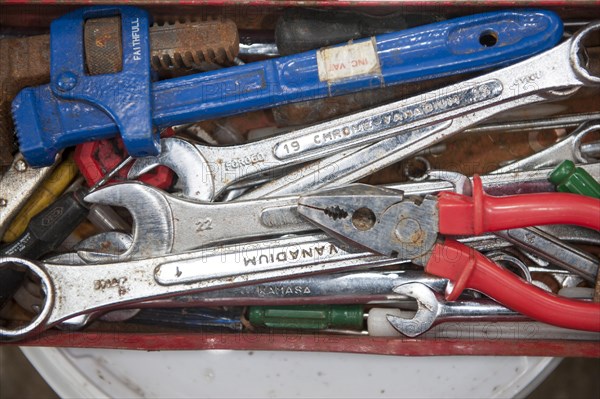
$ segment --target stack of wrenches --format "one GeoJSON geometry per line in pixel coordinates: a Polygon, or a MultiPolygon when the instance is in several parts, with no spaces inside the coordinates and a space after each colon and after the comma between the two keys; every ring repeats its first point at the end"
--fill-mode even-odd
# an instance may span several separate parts
{"type": "MultiPolygon", "coordinates": [[[[456,284],[450,277],[435,277],[413,269],[420,261],[411,257],[390,256],[341,234],[326,235],[334,230],[299,214],[298,205],[310,191],[344,187],[499,114],[526,105],[566,98],[582,87],[600,86],[600,78],[586,54],[586,40],[600,29],[600,24],[592,23],[558,45],[518,63],[437,90],[252,143],[227,147],[210,147],[177,136],[160,140],[160,155],[136,159],[128,174],[132,180],[160,164],[168,167],[178,175],[177,193],[170,193],[133,181],[107,186],[85,196],[85,202],[127,208],[133,221],[131,235],[113,231],[82,241],[73,253],[65,253],[41,262],[7,257],[3,263],[23,266],[41,282],[41,291],[25,284],[15,298],[26,308],[38,310],[29,324],[0,328],[2,338],[17,339],[57,325],[67,328],[80,327],[112,310],[166,307],[357,304],[373,306],[369,321],[369,334],[381,334],[376,321],[382,317],[398,332],[411,337],[423,334],[443,320],[530,320],[525,316],[472,292],[454,304],[441,297],[456,284]],[[399,319],[395,308],[400,304],[414,311],[399,319]],[[267,174],[268,183],[250,179],[267,174]],[[250,180],[247,191],[235,185],[250,180]],[[105,251],[107,244],[121,252],[105,251]],[[385,308],[377,317],[376,304],[385,308]]],[[[529,227],[520,237],[517,229],[457,238],[477,251],[502,251],[516,244],[516,250],[546,261],[548,274],[567,274],[554,266],[560,266],[594,285],[598,271],[597,259],[559,239],[576,235],[584,242],[599,244],[598,234],[584,230],[569,232],[545,227],[543,231],[529,227]]],[[[488,193],[502,195],[555,190],[546,179],[559,159],[572,159],[598,181],[600,164],[593,162],[593,148],[582,151],[582,137],[600,128],[593,116],[569,137],[539,153],[476,179],[488,193]]],[[[15,119],[33,127],[30,112],[46,116],[58,111],[64,126],[51,125],[50,137],[64,133],[67,142],[80,133],[69,122],[68,100],[49,96],[48,88],[25,90],[15,104],[15,119]],[[31,101],[31,109],[24,108],[25,101],[31,101]]],[[[404,197],[430,195],[448,190],[469,195],[470,179],[451,172],[432,172],[426,181],[391,185],[371,191],[374,201],[388,201],[400,191],[404,197]]],[[[530,269],[518,258],[504,253],[496,258],[500,264],[512,259],[531,282],[530,269]]],[[[487,34],[494,38],[491,48],[505,37],[499,31],[472,28],[479,40],[487,34]]],[[[330,207],[324,213],[333,220],[351,218],[343,207],[330,207]]],[[[552,330],[556,337],[567,334],[584,339],[598,339],[598,335],[552,330]]],[[[109,132],[104,115],[89,129],[109,132]]],[[[83,120],[94,121],[96,109],[83,107],[83,120]]],[[[497,54],[485,59],[496,66],[508,63],[497,54]]],[[[552,21],[553,13],[533,12],[527,18],[542,17],[552,21]]],[[[548,48],[560,39],[560,32],[552,32],[553,41],[542,42],[548,48]]],[[[484,25],[501,24],[509,15],[495,22],[489,13],[484,25]]],[[[30,146],[26,155],[31,159],[40,149],[30,146]]],[[[565,287],[572,287],[577,280],[570,273],[565,287]]],[[[437,29],[446,29],[451,22],[436,24],[437,29]]],[[[545,50],[538,41],[535,52],[545,50]]],[[[329,95],[336,85],[329,81],[329,95]]],[[[513,62],[526,56],[519,52],[513,62]]],[[[379,73],[386,77],[383,62],[379,73]]],[[[31,130],[39,134],[40,125],[31,130]]]]}

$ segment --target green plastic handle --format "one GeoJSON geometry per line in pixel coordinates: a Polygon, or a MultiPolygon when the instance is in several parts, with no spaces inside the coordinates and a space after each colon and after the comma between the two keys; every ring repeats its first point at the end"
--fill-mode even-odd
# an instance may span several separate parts
{"type": "Polygon", "coordinates": [[[298,306],[255,306],[249,307],[248,318],[251,324],[258,327],[283,328],[315,330],[334,329],[345,329],[362,330],[364,323],[363,317],[364,311],[363,305],[300,305],[298,306]]]}
{"type": "Polygon", "coordinates": [[[569,160],[565,160],[556,167],[549,176],[548,180],[555,185],[556,185],[557,191],[571,193],[579,194],[595,198],[600,198],[600,184],[586,171],[579,167],[575,167],[575,164],[569,160]]]}

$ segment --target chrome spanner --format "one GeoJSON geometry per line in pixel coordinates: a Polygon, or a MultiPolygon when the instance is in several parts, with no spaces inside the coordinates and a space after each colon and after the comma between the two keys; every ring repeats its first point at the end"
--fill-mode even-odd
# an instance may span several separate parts
{"type": "Polygon", "coordinates": [[[479,300],[469,301],[465,300],[448,302],[443,298],[443,294],[436,293],[425,285],[417,282],[396,286],[393,291],[397,294],[413,298],[417,301],[418,309],[413,318],[406,318],[388,314],[387,319],[394,328],[406,336],[415,337],[424,333],[436,324],[451,320],[456,321],[469,321],[524,320],[526,317],[503,306],[492,300],[479,300]]]}
{"type": "Polygon", "coordinates": [[[566,137],[557,143],[547,148],[532,155],[495,170],[491,173],[501,173],[544,168],[557,165],[564,160],[570,160],[576,163],[586,163],[598,160],[588,158],[581,150],[581,142],[587,135],[596,131],[600,130],[600,119],[583,123],[576,129],[566,137]]]}
{"type": "MultiPolygon", "coordinates": [[[[426,285],[437,292],[443,292],[447,284],[447,280],[431,276],[418,271],[399,270],[395,271],[368,271],[315,275],[287,280],[266,282],[245,286],[222,289],[136,303],[134,308],[174,308],[197,307],[234,306],[300,305],[315,304],[362,304],[396,302],[404,298],[393,291],[394,287],[411,282],[418,282],[426,285]]],[[[107,313],[101,311],[91,313],[87,313],[61,323],[61,328],[75,329],[83,327],[91,321],[107,313]]],[[[24,302],[30,302],[26,307],[32,310],[41,306],[41,299],[31,294],[29,299],[19,301],[22,307],[24,302]]],[[[121,316],[121,321],[134,315],[133,312],[123,312],[127,307],[117,310],[121,316]]],[[[110,320],[117,319],[112,311],[110,320]]]]}
{"type": "MultiPolygon", "coordinates": [[[[340,151],[349,150],[366,142],[372,142],[378,138],[363,134],[352,134],[349,127],[356,123],[354,118],[348,117],[332,121],[256,142],[224,147],[213,147],[192,143],[177,137],[161,139],[161,154],[156,157],[149,157],[137,159],[132,166],[127,177],[133,179],[160,165],[164,165],[175,171],[179,177],[185,176],[187,180],[196,184],[186,186],[183,195],[205,201],[213,201],[231,185],[257,175],[280,170],[291,166],[327,156],[340,151]],[[307,151],[296,154],[291,150],[289,154],[280,148],[297,148],[293,143],[305,141],[307,137],[319,138],[321,144],[307,151]],[[347,133],[342,133],[341,129],[347,129],[347,133]]],[[[425,140],[430,136],[448,126],[450,122],[442,122],[431,126],[425,126],[411,132],[411,136],[401,137],[402,141],[408,142],[425,140]]],[[[398,129],[387,128],[384,135],[389,136],[396,134],[398,129]]],[[[376,111],[365,111],[377,115],[376,111]]]]}
{"type": "MultiPolygon", "coordinates": [[[[263,176],[260,180],[253,179],[244,184],[237,184],[229,188],[223,201],[246,199],[293,194],[332,185],[352,182],[408,157],[416,155],[431,148],[431,144],[448,135],[448,126],[442,123],[428,128],[437,129],[431,135],[419,142],[410,141],[409,132],[403,134],[366,147],[356,148],[341,152],[299,168],[275,180],[263,176]],[[425,146],[426,150],[418,150],[425,146]]],[[[487,124],[465,129],[464,132],[472,132],[506,130],[529,130],[535,127],[573,127],[594,119],[600,120],[600,113],[588,113],[533,120],[487,124]]],[[[194,198],[195,193],[202,191],[202,184],[195,172],[194,164],[190,162],[191,158],[178,154],[170,153],[163,156],[175,160],[163,162],[173,168],[181,180],[187,181],[182,188],[184,197],[194,198]]],[[[584,158],[590,158],[597,147],[596,143],[582,145],[580,149],[584,158]]],[[[132,174],[128,177],[132,179],[137,177],[132,174]]]]}
{"type": "MultiPolygon", "coordinates": [[[[254,246],[261,248],[275,248],[288,247],[301,244],[305,241],[310,241],[311,237],[304,237],[285,240],[274,240],[270,242],[258,242],[255,244],[246,244],[234,246],[230,246],[226,252],[230,259],[238,260],[243,258],[244,266],[253,266],[272,262],[283,263],[295,263],[297,257],[313,256],[313,249],[289,252],[289,256],[286,252],[279,252],[275,255],[266,255],[254,252],[254,246]]],[[[332,243],[326,244],[315,244],[319,246],[314,248],[316,255],[321,255],[325,252],[327,252],[324,248],[329,245],[329,252],[325,261],[329,262],[327,270],[337,270],[346,268],[347,258],[347,252],[338,250],[332,243]]],[[[378,267],[380,259],[370,254],[363,254],[358,258],[353,259],[357,261],[352,267],[378,267]]],[[[194,253],[198,258],[202,259],[205,264],[216,258],[214,252],[219,250],[211,249],[194,253]]],[[[151,248],[157,248],[162,239],[153,238],[151,234],[144,234],[145,240],[141,240],[151,248]]],[[[170,266],[175,269],[172,273],[176,277],[173,282],[181,281],[186,278],[184,272],[177,266],[170,266]]],[[[241,205],[233,203],[231,204],[205,204],[205,206],[213,207],[229,205],[241,205]]],[[[152,208],[151,204],[143,202],[135,202],[142,204],[143,209],[152,208]]],[[[117,188],[125,185],[115,185],[102,190],[108,190],[117,188]]],[[[496,182],[501,175],[496,175],[491,177],[496,182]]],[[[514,175],[508,174],[509,181],[514,180],[514,175]]],[[[140,184],[132,184],[136,187],[146,187],[140,184]]],[[[318,242],[319,236],[312,238],[318,242]]],[[[227,262],[227,258],[217,259],[227,262]]],[[[136,196],[139,201],[144,197],[136,196]]],[[[114,308],[122,305],[113,304],[114,308]]],[[[403,262],[396,260],[396,264],[403,262]]],[[[256,207],[256,201],[252,204],[256,207]]],[[[471,243],[477,246],[477,242],[471,243]]],[[[78,270],[72,267],[72,271],[78,270]]],[[[218,274],[220,270],[213,272],[218,274]]],[[[113,284],[121,284],[113,281],[113,284]]],[[[538,173],[534,175],[539,178],[538,173]]],[[[121,275],[125,276],[128,274],[124,273],[121,275]]],[[[163,281],[164,284],[170,281],[163,281]]],[[[145,222],[150,222],[142,218],[145,222]]],[[[195,275],[194,271],[190,274],[195,275]]],[[[191,277],[192,280],[196,277],[191,277]]],[[[198,267],[201,265],[194,265],[198,267]]]]}
{"type": "Polygon", "coordinates": [[[537,95],[532,95],[524,98],[519,98],[485,108],[476,110],[472,113],[458,116],[446,124],[440,123],[433,126],[435,130],[425,137],[411,137],[415,132],[407,131],[398,135],[350,152],[335,154],[312,163],[282,178],[276,179],[240,196],[237,200],[246,200],[268,196],[279,196],[293,194],[351,183],[359,180],[412,155],[428,147],[446,139],[494,115],[526,104],[549,100],[551,96],[542,97],[537,95]]]}
{"type": "MultiPolygon", "coordinates": [[[[171,195],[153,187],[134,182],[128,182],[105,187],[87,196],[85,200],[92,203],[126,207],[133,218],[133,244],[123,253],[118,255],[117,259],[158,255],[181,252],[220,243],[256,239],[293,233],[315,231],[315,227],[303,219],[296,213],[297,195],[220,203],[201,203],[171,195]]],[[[509,189],[504,186],[512,186],[513,192],[520,191],[524,181],[540,191],[540,186],[546,186],[546,192],[553,187],[546,180],[549,170],[519,173],[518,175],[511,173],[481,176],[486,191],[490,184],[494,188],[502,187],[505,194],[509,189]]],[[[419,183],[389,185],[388,188],[405,191],[405,195],[426,194],[453,189],[452,185],[441,182],[421,182],[419,183]]],[[[81,247],[80,255],[90,262],[100,261],[108,257],[114,258],[114,253],[104,254],[93,252],[87,252],[81,247]]],[[[597,171],[592,175],[600,178],[600,164],[592,164],[584,167],[597,171]]],[[[184,180],[183,187],[188,183],[184,180]]]]}
{"type": "Polygon", "coordinates": [[[327,273],[359,268],[397,265],[400,261],[366,252],[348,252],[326,237],[315,235],[219,247],[181,254],[175,254],[130,261],[88,265],[81,267],[70,264],[55,264],[10,257],[0,258],[0,267],[20,266],[39,278],[46,297],[39,313],[29,322],[19,326],[0,327],[0,339],[6,340],[23,338],[81,314],[121,307],[138,302],[214,289],[247,285],[265,281],[282,280],[317,273],[327,273]]]}
{"type": "MultiPolygon", "coordinates": [[[[517,64],[475,78],[403,100],[295,131],[284,135],[234,147],[219,148],[198,146],[199,176],[204,177],[203,187],[197,198],[211,201],[229,185],[241,179],[269,170],[316,159],[354,147],[371,143],[408,131],[445,122],[454,124],[453,118],[463,115],[470,115],[476,123],[500,111],[501,104],[514,100],[511,107],[543,101],[549,98],[571,94],[580,87],[600,84],[600,77],[587,70],[588,62],[583,41],[600,27],[599,21],[585,27],[572,37],[554,48],[517,64]]],[[[136,161],[132,175],[136,175],[161,163],[160,158],[136,161]]],[[[459,131],[470,125],[465,123],[459,131]]]]}
{"type": "MultiPolygon", "coordinates": [[[[179,301],[183,302],[187,301],[190,304],[200,304],[207,300],[210,301],[209,297],[222,299],[227,296],[227,293],[214,292],[213,295],[204,293],[202,294],[188,296],[188,298],[180,298],[179,301]]],[[[77,318],[74,320],[70,321],[70,324],[80,327],[88,320],[90,316],[85,316],[82,318],[77,318]]],[[[478,240],[467,239],[463,240],[479,249],[490,249],[484,246],[488,244],[483,243],[483,248],[478,240]]],[[[488,183],[488,178],[491,178],[490,182],[494,184],[498,184],[498,180],[504,175],[494,175],[492,176],[484,176],[484,182],[488,183]]],[[[204,206],[213,207],[222,207],[232,205],[238,206],[242,203],[232,203],[228,204],[204,204],[204,206]]],[[[533,177],[539,179],[545,179],[546,173],[542,173],[538,172],[528,172],[529,174],[533,174],[533,177]]],[[[238,254],[239,257],[244,256],[243,252],[247,247],[247,243],[239,247],[240,250],[238,254]]],[[[506,174],[505,179],[512,181],[516,175],[514,174],[506,174]]],[[[329,259],[330,261],[334,261],[338,259],[337,254],[331,253],[329,259]]],[[[370,261],[374,259],[367,258],[363,259],[365,266],[368,266],[370,261]]],[[[148,243],[150,248],[154,247],[156,240],[152,240],[148,243]]],[[[249,265],[257,262],[256,258],[255,256],[252,260],[248,260],[249,265]]],[[[165,306],[164,302],[161,304],[155,303],[156,306],[165,306]]],[[[147,306],[144,304],[136,303],[135,306],[147,306]]],[[[114,189],[125,185],[117,185],[112,188],[114,189]]],[[[139,184],[133,184],[137,187],[145,187],[139,184]]],[[[138,196],[134,196],[134,198],[143,199],[143,197],[138,196]]],[[[149,237],[149,234],[142,234],[143,237],[149,237]]],[[[265,257],[262,261],[267,262],[269,259],[265,257]]],[[[176,299],[170,303],[177,303],[178,299],[176,299]]],[[[400,188],[404,185],[397,185],[396,188],[400,188]]],[[[420,184],[412,184],[409,186],[417,186],[420,184]]],[[[427,182],[422,184],[430,185],[430,182],[427,182]]],[[[123,247],[127,247],[129,243],[123,245],[123,247]]],[[[341,258],[342,258],[346,255],[342,253],[341,258]]],[[[151,189],[157,192],[160,192],[156,189],[151,189]]],[[[261,257],[257,260],[261,263],[261,257]]],[[[290,282],[279,283],[282,284],[287,284],[290,282]]],[[[145,240],[141,240],[141,242],[146,242],[145,240]]],[[[134,220],[136,215],[134,212],[134,220]]],[[[295,243],[292,239],[291,243],[295,243]]],[[[373,266],[377,266],[377,264],[373,264],[373,266]]],[[[375,259],[376,263],[379,260],[375,259]]],[[[218,302],[220,300],[214,299],[218,302]]],[[[146,201],[142,201],[143,204],[146,201]]],[[[141,207],[145,209],[147,207],[141,207]]],[[[189,220],[189,218],[185,220],[189,220]]],[[[261,243],[257,243],[262,245],[261,243]]]]}

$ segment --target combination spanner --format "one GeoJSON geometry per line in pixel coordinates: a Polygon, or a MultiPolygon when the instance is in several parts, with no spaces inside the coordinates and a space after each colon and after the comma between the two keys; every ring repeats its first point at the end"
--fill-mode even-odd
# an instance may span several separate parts
{"type": "MultiPolygon", "coordinates": [[[[404,137],[405,133],[396,138],[386,139],[363,149],[355,150],[350,154],[335,154],[327,158],[316,161],[291,173],[284,178],[276,179],[238,197],[238,201],[267,196],[279,196],[292,194],[329,187],[330,183],[338,185],[354,182],[414,154],[419,149],[433,144],[461,130],[454,122],[465,117],[454,119],[452,126],[434,125],[439,129],[419,142],[408,142],[404,137]]],[[[547,149],[546,158],[561,157],[577,162],[586,160],[591,162],[579,146],[581,140],[594,129],[577,119],[582,126],[567,138],[547,149]]],[[[526,165],[519,161],[520,170],[526,171],[536,169],[527,167],[533,163],[526,161],[526,165]]],[[[494,173],[515,172],[515,166],[498,169],[494,173]]],[[[486,109],[491,114],[496,112],[492,109],[486,109]]],[[[597,126],[597,122],[589,121],[593,126],[597,126]]],[[[510,102],[501,106],[504,110],[510,102]]],[[[528,126],[529,122],[520,124],[528,126]]],[[[465,118],[472,119],[471,115],[465,118]]],[[[182,169],[178,168],[177,173],[182,169]]]]}
{"type": "MultiPolygon", "coordinates": [[[[289,133],[281,136],[239,146],[232,147],[227,151],[220,148],[202,147],[191,157],[199,162],[197,173],[201,176],[202,187],[197,189],[199,199],[211,200],[225,187],[238,179],[296,162],[303,162],[322,157],[354,147],[380,141],[385,138],[407,132],[413,135],[401,140],[401,145],[385,142],[393,148],[409,147],[409,143],[416,142],[419,150],[500,112],[522,105],[531,104],[571,94],[582,86],[592,86],[600,84],[600,76],[593,75],[597,71],[588,71],[584,41],[599,27],[600,23],[593,23],[553,49],[514,65],[478,77],[417,96],[289,133]],[[237,162],[235,169],[227,172],[225,164],[227,158],[237,162]],[[244,157],[249,157],[241,166],[238,160],[244,157]],[[428,126],[433,129],[428,131],[418,130],[428,126]]],[[[162,162],[148,158],[136,162],[134,176],[162,162]]],[[[346,170],[352,163],[344,161],[346,166],[340,166],[347,183],[363,175],[352,168],[346,170]]],[[[357,155],[353,162],[366,162],[362,155],[357,155]]],[[[381,151],[385,151],[384,144],[379,143],[381,151]]],[[[333,167],[338,167],[336,162],[332,162],[333,167]]],[[[394,162],[397,158],[387,161],[394,162]]]]}
{"type": "Polygon", "coordinates": [[[127,304],[214,289],[246,285],[273,280],[283,280],[318,273],[327,273],[367,267],[380,267],[398,264],[398,260],[371,254],[367,252],[349,252],[324,236],[314,236],[286,238],[262,242],[239,244],[180,254],[175,254],[130,261],[87,265],[83,267],[71,264],[54,264],[9,257],[0,258],[0,267],[22,267],[40,279],[45,298],[39,313],[29,322],[8,327],[0,326],[0,339],[6,340],[23,338],[81,314],[122,307],[127,304]],[[365,257],[370,261],[365,267],[365,257]]]}
{"type": "MultiPolygon", "coordinates": [[[[433,277],[418,271],[404,270],[394,271],[367,271],[316,275],[280,281],[274,281],[238,287],[215,290],[163,299],[134,303],[135,309],[148,308],[167,308],[233,306],[303,305],[310,304],[360,304],[397,302],[408,298],[393,292],[394,287],[411,282],[418,282],[426,285],[437,292],[443,292],[446,286],[447,280],[433,277]]],[[[40,308],[42,300],[36,286],[27,290],[28,297],[24,299],[24,294],[20,294],[19,303],[22,307],[33,311],[40,308]]],[[[79,329],[106,312],[87,313],[61,323],[60,328],[79,329]]],[[[136,313],[125,307],[116,311],[120,320],[128,319],[136,313]]],[[[116,319],[114,311],[109,313],[111,320],[116,319]]]]}
{"type": "MultiPolygon", "coordinates": [[[[275,256],[271,256],[252,253],[253,245],[259,247],[264,247],[272,244],[262,242],[258,242],[254,244],[248,243],[229,247],[232,252],[228,256],[239,260],[243,257],[245,266],[253,266],[263,264],[267,265],[271,262],[278,261],[285,263],[292,257],[305,256],[312,255],[312,250],[310,252],[299,252],[294,255],[292,251],[288,256],[284,251],[275,256]],[[235,256],[231,254],[235,252],[235,256]]],[[[331,267],[330,270],[337,270],[339,267],[344,268],[346,267],[345,262],[346,253],[342,251],[330,249],[327,257],[327,261],[331,267]],[[342,263],[340,265],[333,266],[334,262],[342,263]]],[[[380,263],[380,258],[363,254],[362,261],[362,266],[373,267],[377,267],[380,263]]],[[[306,240],[310,238],[306,238],[283,239],[274,242],[279,243],[279,247],[287,247],[295,245],[298,245],[298,240],[301,239],[306,240]]],[[[209,249],[201,255],[197,252],[195,256],[200,256],[207,263],[212,259],[210,254],[216,250],[209,249]]],[[[70,321],[71,325],[80,326],[85,323],[90,316],[85,316],[82,318],[77,318],[74,320],[70,321]]],[[[203,295],[198,295],[185,299],[184,297],[183,301],[189,301],[188,303],[202,302],[203,295]]],[[[183,278],[187,277],[183,273],[183,269],[176,268],[174,272],[175,276],[179,274],[179,278],[183,278]]],[[[145,241],[151,249],[157,241],[155,240],[145,241]]],[[[213,294],[217,297],[224,298],[220,293],[216,292],[213,294]]],[[[496,180],[503,175],[495,175],[492,177],[496,180]]],[[[209,207],[219,206],[216,204],[207,204],[204,206],[211,206],[209,207]]],[[[132,186],[140,187],[144,187],[143,185],[135,184],[132,186]]],[[[126,185],[116,185],[112,188],[117,188],[126,185]]],[[[221,258],[220,260],[227,262],[227,258],[221,258]]],[[[143,235],[148,239],[150,235],[143,235]]],[[[324,252],[323,247],[319,251],[324,252]]],[[[140,304],[136,301],[135,306],[140,304]]],[[[508,174],[509,177],[515,175],[508,174]]],[[[317,246],[315,250],[318,254],[317,246]]],[[[397,263],[402,261],[395,260],[397,263]]],[[[110,267],[110,265],[105,265],[106,267],[110,267]]],[[[71,269],[76,271],[76,268],[71,269]]],[[[541,173],[539,171],[534,173],[541,173]]],[[[543,172],[541,175],[545,175],[543,172]]],[[[294,260],[293,258],[291,264],[294,260]]]]}

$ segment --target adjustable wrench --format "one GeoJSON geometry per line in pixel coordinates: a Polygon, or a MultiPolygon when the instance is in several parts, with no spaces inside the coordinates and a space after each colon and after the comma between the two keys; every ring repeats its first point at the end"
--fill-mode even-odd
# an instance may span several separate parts
{"type": "MultiPolygon", "coordinates": [[[[230,115],[293,102],[331,96],[372,88],[504,65],[551,48],[562,37],[562,22],[553,12],[518,10],[476,15],[360,40],[334,47],[210,72],[152,83],[139,77],[149,75],[149,68],[139,68],[145,60],[144,53],[135,63],[135,51],[147,53],[147,17],[139,16],[140,9],[111,7],[108,11],[90,9],[78,10],[54,22],[51,37],[80,30],[81,21],[86,15],[101,12],[120,13],[123,20],[137,16],[138,47],[123,46],[123,72],[117,73],[121,86],[133,100],[127,101],[127,96],[118,96],[116,102],[96,85],[112,77],[97,75],[92,78],[84,74],[81,56],[74,50],[65,54],[60,44],[52,43],[51,85],[22,90],[13,102],[12,110],[22,153],[31,165],[42,166],[51,162],[59,149],[82,142],[115,136],[120,130],[129,153],[135,157],[159,154],[158,137],[151,131],[153,127],[160,128],[230,115]],[[149,131],[140,131],[141,125],[149,131]]],[[[223,161],[256,156],[265,163],[307,154],[292,142],[281,142],[273,155],[268,147],[266,152],[226,152],[223,161]]],[[[82,40],[71,33],[66,39],[73,41],[82,40]]],[[[130,26],[123,26],[124,33],[130,30],[130,26]]]]}

